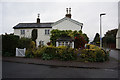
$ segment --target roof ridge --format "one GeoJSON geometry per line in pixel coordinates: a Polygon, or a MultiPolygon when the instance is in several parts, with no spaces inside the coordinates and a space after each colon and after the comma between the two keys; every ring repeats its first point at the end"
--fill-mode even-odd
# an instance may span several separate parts
{"type": "MultiPolygon", "coordinates": [[[[18,23],[21,24],[42,24],[40,23],[18,23]]],[[[55,23],[53,22],[41,22],[44,23],[55,23]]]]}

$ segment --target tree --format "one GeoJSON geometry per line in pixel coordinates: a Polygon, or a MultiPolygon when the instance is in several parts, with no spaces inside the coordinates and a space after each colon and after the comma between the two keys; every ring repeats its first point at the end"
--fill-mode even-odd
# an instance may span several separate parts
{"type": "Polygon", "coordinates": [[[82,34],[83,37],[87,44],[89,42],[89,38],[88,38],[87,34],[83,33],[85,34],[82,34]]]}
{"type": "Polygon", "coordinates": [[[38,29],[33,29],[32,32],[32,37],[31,38],[35,43],[36,45],[36,40],[38,35],[37,30],[38,29]]]}
{"type": "Polygon", "coordinates": [[[116,36],[118,29],[111,29],[113,30],[108,30],[102,39],[103,43],[106,47],[111,47],[113,44],[115,48],[116,40],[116,36]]]}
{"type": "Polygon", "coordinates": [[[81,35],[80,34],[76,34],[75,37],[75,48],[84,48],[84,45],[88,42],[86,41],[85,41],[84,37],[81,35]]]}
{"type": "Polygon", "coordinates": [[[93,42],[97,43],[100,42],[100,37],[99,33],[96,33],[95,37],[94,38],[93,42]]]}

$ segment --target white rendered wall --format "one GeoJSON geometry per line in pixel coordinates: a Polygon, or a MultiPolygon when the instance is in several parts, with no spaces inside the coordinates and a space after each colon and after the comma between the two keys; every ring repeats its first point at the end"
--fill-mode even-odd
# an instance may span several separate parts
{"type": "Polygon", "coordinates": [[[44,45],[47,45],[48,42],[50,42],[50,34],[48,35],[45,34],[45,29],[49,29],[51,31],[52,28],[42,28],[38,29],[38,38],[36,39],[37,45],[38,47],[39,45],[39,41],[44,41],[44,45]]]}
{"type": "Polygon", "coordinates": [[[14,35],[17,35],[21,37],[19,38],[24,37],[31,38],[31,33],[33,29],[14,29],[14,35]],[[25,30],[25,35],[22,34],[21,36],[21,30],[25,30]]]}
{"type": "MultiPolygon", "coordinates": [[[[50,40],[50,33],[49,35],[45,35],[45,29],[49,29],[51,31],[52,28],[34,28],[37,29],[38,32],[38,36],[36,40],[37,46],[39,46],[39,41],[44,41],[44,45],[47,45],[47,42],[51,41],[50,40]]],[[[29,29],[14,29],[14,35],[16,35],[20,36],[20,39],[22,37],[31,38],[31,35],[33,28],[29,29]],[[21,30],[25,30],[25,35],[21,35],[21,30]]]]}
{"type": "Polygon", "coordinates": [[[119,49],[120,49],[120,29],[119,27],[116,37],[116,48],[119,49]]]}
{"type": "Polygon", "coordinates": [[[74,23],[68,20],[66,20],[58,24],[53,26],[52,29],[67,30],[73,30],[71,31],[77,30],[77,31],[81,30],[81,26],[74,23]]]}

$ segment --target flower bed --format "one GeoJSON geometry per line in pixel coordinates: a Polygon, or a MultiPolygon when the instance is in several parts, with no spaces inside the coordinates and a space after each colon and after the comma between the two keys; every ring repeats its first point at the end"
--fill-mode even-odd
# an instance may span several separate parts
{"type": "Polygon", "coordinates": [[[107,60],[109,60],[109,51],[106,51],[94,45],[89,45],[89,49],[82,49],[82,50],[70,48],[63,46],[58,47],[50,46],[46,47],[46,46],[38,48],[39,49],[28,49],[26,52],[26,57],[35,58],[35,57],[40,58],[44,60],[49,60],[54,59],[67,61],[70,60],[84,61],[95,62],[103,62],[107,60]]]}

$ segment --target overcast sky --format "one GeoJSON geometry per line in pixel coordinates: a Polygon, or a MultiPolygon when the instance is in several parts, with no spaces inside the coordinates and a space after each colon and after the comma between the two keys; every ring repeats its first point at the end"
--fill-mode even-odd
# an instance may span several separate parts
{"type": "Polygon", "coordinates": [[[19,23],[31,23],[36,22],[37,14],[40,13],[40,16],[41,22],[54,22],[59,20],[65,17],[66,12],[66,8],[72,7],[71,8],[72,19],[76,20],[82,23],[83,23],[83,32],[87,34],[91,41],[94,37],[96,33],[99,33],[99,24],[100,18],[99,14],[102,13],[106,13],[106,15],[104,16],[102,16],[102,36],[109,30],[113,29],[118,28],[118,2],[114,0],[113,1],[101,2],[94,1],[90,2],[85,1],[75,1],[71,0],[63,1],[57,1],[55,0],[50,2],[46,1],[37,2],[32,0],[32,2],[26,1],[28,2],[25,2],[21,0],[23,2],[13,2],[15,1],[9,2],[6,0],[7,1],[2,1],[2,3],[0,3],[1,8],[0,9],[0,10],[2,14],[0,16],[2,20],[2,29],[0,30],[0,34],[3,33],[12,33],[14,32],[13,27],[19,23]]]}

